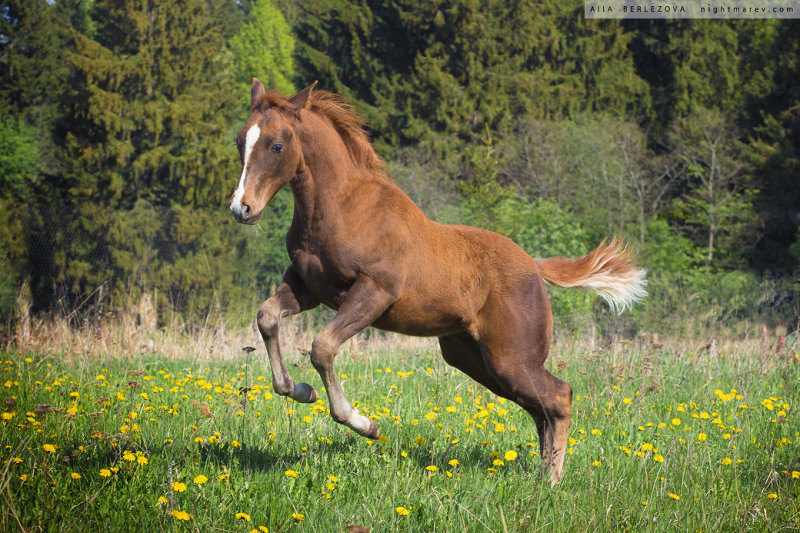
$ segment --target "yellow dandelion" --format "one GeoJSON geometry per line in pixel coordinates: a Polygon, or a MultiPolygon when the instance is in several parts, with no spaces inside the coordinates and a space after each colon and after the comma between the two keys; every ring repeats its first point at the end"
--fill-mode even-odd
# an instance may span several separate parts
{"type": "Polygon", "coordinates": [[[595,460],[597,461],[592,462],[592,466],[596,467],[600,467],[602,464],[603,463],[599,460],[595,460]]]}
{"type": "Polygon", "coordinates": [[[250,516],[246,513],[240,512],[235,514],[236,519],[243,520],[247,522],[250,522],[251,520],[250,516]]]}
{"type": "Polygon", "coordinates": [[[434,465],[428,465],[426,468],[426,470],[431,472],[435,472],[439,469],[434,465]]]}
{"type": "Polygon", "coordinates": [[[512,450],[507,450],[504,455],[504,459],[507,461],[514,461],[517,457],[518,455],[516,451],[512,450]]]}
{"type": "Polygon", "coordinates": [[[768,498],[771,499],[777,499],[778,495],[775,493],[770,493],[769,495],[768,493],[768,498]]]}
{"type": "Polygon", "coordinates": [[[676,501],[680,500],[680,496],[676,494],[672,493],[670,493],[669,492],[668,497],[676,501]]]}
{"type": "Polygon", "coordinates": [[[303,520],[304,516],[303,514],[294,512],[291,517],[295,520],[299,522],[303,520]]]}
{"type": "Polygon", "coordinates": [[[447,463],[451,466],[457,466],[459,463],[460,462],[456,459],[452,459],[454,460],[451,460],[447,463]]]}
{"type": "Polygon", "coordinates": [[[202,485],[208,481],[207,477],[203,475],[197,475],[193,480],[194,483],[198,485],[202,485]]]}
{"type": "Polygon", "coordinates": [[[591,434],[596,436],[600,436],[602,435],[602,431],[598,429],[592,429],[591,434]]]}
{"type": "Polygon", "coordinates": [[[99,475],[102,477],[108,477],[111,475],[111,471],[108,469],[102,469],[99,471],[99,475]]]}
{"type": "Polygon", "coordinates": [[[269,533],[269,531],[267,527],[262,525],[258,527],[258,531],[262,533],[269,533]]]}
{"type": "Polygon", "coordinates": [[[297,478],[298,477],[298,473],[296,471],[292,470],[288,470],[284,472],[285,476],[293,478],[297,478]]]}
{"type": "Polygon", "coordinates": [[[6,421],[9,420],[10,420],[14,417],[14,413],[7,412],[3,412],[5,413],[2,413],[2,419],[6,421]]]}
{"type": "Polygon", "coordinates": [[[148,464],[148,460],[147,458],[143,456],[139,456],[136,460],[138,464],[143,466],[148,464]]]}
{"type": "Polygon", "coordinates": [[[176,519],[182,521],[188,521],[192,519],[192,515],[187,512],[183,511],[173,510],[170,515],[176,519]]]}
{"type": "Polygon", "coordinates": [[[136,460],[136,455],[129,451],[124,451],[122,459],[129,462],[137,461],[136,460]]]}
{"type": "Polygon", "coordinates": [[[655,462],[661,463],[664,461],[664,457],[660,454],[658,454],[654,456],[653,459],[655,462]]]}
{"type": "Polygon", "coordinates": [[[697,437],[697,440],[700,442],[706,441],[707,439],[707,434],[703,433],[699,433],[697,437]]]}
{"type": "Polygon", "coordinates": [[[623,398],[623,403],[626,405],[630,405],[632,402],[631,398],[627,397],[623,398]]]}
{"type": "Polygon", "coordinates": [[[54,445],[50,444],[44,444],[42,447],[44,451],[50,453],[54,453],[56,452],[56,448],[54,445]]]}
{"type": "Polygon", "coordinates": [[[671,424],[675,426],[679,426],[681,424],[681,420],[678,418],[674,418],[671,420],[671,424]]]}
{"type": "Polygon", "coordinates": [[[410,511],[406,508],[402,506],[398,506],[395,510],[397,514],[404,517],[409,515],[410,511]]]}
{"type": "Polygon", "coordinates": [[[168,503],[168,499],[166,497],[162,496],[157,499],[157,505],[167,504],[168,503]]]}
{"type": "Polygon", "coordinates": [[[800,479],[800,471],[792,471],[791,476],[792,479],[800,479]]]}
{"type": "Polygon", "coordinates": [[[77,480],[81,478],[81,475],[78,473],[73,472],[72,474],[71,472],[71,477],[73,480],[77,480]]]}
{"type": "Polygon", "coordinates": [[[496,459],[494,460],[493,461],[493,466],[504,466],[505,463],[501,460],[500,459],[496,459]]]}
{"type": "Polygon", "coordinates": [[[220,482],[224,482],[229,478],[229,474],[225,473],[224,473],[219,476],[219,480],[220,482]]]}
{"type": "Polygon", "coordinates": [[[173,482],[172,487],[174,491],[179,492],[183,492],[186,490],[186,486],[184,483],[180,482],[173,482]]]}
{"type": "Polygon", "coordinates": [[[726,466],[732,464],[732,460],[730,458],[726,457],[721,460],[721,464],[726,466]]]}

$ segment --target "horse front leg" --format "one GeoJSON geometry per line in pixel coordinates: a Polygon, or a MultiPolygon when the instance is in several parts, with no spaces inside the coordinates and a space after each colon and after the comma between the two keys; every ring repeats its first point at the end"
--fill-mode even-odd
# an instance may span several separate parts
{"type": "Polygon", "coordinates": [[[332,322],[325,327],[312,343],[311,360],[320,375],[329,398],[331,416],[337,422],[345,425],[364,437],[375,439],[381,434],[372,420],[360,414],[345,397],[333,367],[334,358],[340,346],[348,339],[371,324],[385,312],[395,299],[391,293],[381,288],[370,278],[361,277],[351,288],[332,322]]]}
{"type": "Polygon", "coordinates": [[[306,383],[294,383],[286,370],[280,349],[279,336],[279,326],[281,318],[299,313],[317,306],[319,302],[310,293],[291,265],[284,275],[283,280],[276,293],[262,304],[257,315],[257,324],[267,349],[272,374],[274,391],[278,394],[284,396],[289,396],[296,401],[304,403],[310,403],[318,400],[318,392],[306,383]]]}

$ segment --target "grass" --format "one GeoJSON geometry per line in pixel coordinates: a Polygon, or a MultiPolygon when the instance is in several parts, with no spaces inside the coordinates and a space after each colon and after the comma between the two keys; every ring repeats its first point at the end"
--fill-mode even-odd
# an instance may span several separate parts
{"type": "MultiPolygon", "coordinates": [[[[782,359],[761,356],[758,346],[741,343],[699,354],[683,349],[653,350],[619,343],[591,353],[578,347],[556,348],[550,358],[555,373],[572,384],[575,392],[574,415],[564,480],[554,488],[539,480],[538,442],[531,419],[516,406],[496,397],[442,363],[436,350],[358,353],[345,349],[336,362],[348,398],[377,422],[384,435],[374,442],[353,435],[327,416],[326,400],[313,405],[297,404],[273,394],[264,350],[248,355],[235,349],[221,361],[206,357],[179,359],[151,354],[121,354],[105,358],[72,358],[45,353],[0,352],[0,386],[8,399],[0,426],[2,516],[0,530],[91,531],[259,531],[344,531],[351,522],[377,531],[578,531],[582,530],[679,531],[797,530],[800,525],[800,436],[797,415],[800,359],[795,339],[782,359]]],[[[305,355],[292,355],[287,366],[295,379],[321,386],[305,355]]]]}

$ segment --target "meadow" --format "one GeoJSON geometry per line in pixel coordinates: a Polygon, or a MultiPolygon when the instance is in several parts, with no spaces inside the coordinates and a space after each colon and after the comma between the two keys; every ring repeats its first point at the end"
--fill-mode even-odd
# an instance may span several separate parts
{"type": "MultiPolygon", "coordinates": [[[[795,412],[800,394],[800,357],[796,339],[790,338],[780,358],[757,343],[735,342],[710,351],[676,346],[655,347],[614,342],[594,351],[580,345],[556,345],[547,363],[574,388],[574,416],[563,482],[553,487],[539,478],[538,442],[531,418],[515,405],[495,396],[443,363],[434,344],[415,350],[345,348],[336,361],[347,397],[379,425],[383,436],[373,442],[354,435],[328,417],[327,398],[306,406],[275,395],[263,347],[250,355],[237,349],[223,357],[122,353],[103,358],[12,350],[0,353],[2,469],[0,473],[1,530],[84,531],[345,531],[350,523],[381,531],[776,531],[800,529],[800,428],[795,412]]],[[[287,366],[295,379],[322,387],[305,354],[289,353],[287,366]]]]}

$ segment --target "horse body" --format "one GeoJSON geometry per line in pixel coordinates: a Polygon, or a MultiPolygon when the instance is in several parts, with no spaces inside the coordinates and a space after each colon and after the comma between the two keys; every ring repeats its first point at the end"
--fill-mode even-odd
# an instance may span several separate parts
{"type": "Polygon", "coordinates": [[[315,401],[319,394],[308,384],[294,383],[285,368],[278,343],[279,318],[324,304],[338,311],[334,319],[315,338],[310,355],[328,393],[332,417],[362,435],[374,438],[380,433],[372,420],[361,415],[346,399],[333,369],[333,360],[340,344],[368,326],[419,336],[438,336],[444,360],[501,396],[511,399],[531,414],[538,429],[543,467],[549,467],[551,483],[560,480],[571,417],[572,388],[544,369],[552,334],[552,317],[543,279],[564,286],[584,286],[594,289],[614,304],[626,306],[642,296],[643,273],[636,269],[618,243],[604,244],[581,259],[550,258],[536,262],[511,240],[492,232],[466,226],[449,226],[430,221],[400,188],[386,177],[354,114],[342,101],[325,93],[312,95],[313,85],[289,100],[264,91],[263,85],[255,79],[251,93],[251,117],[237,140],[244,168],[230,208],[239,222],[256,223],[265,206],[282,186],[290,184],[296,206],[286,241],[291,263],[277,292],[260,307],[257,321],[269,354],[275,391],[301,402],[315,401]]]}

